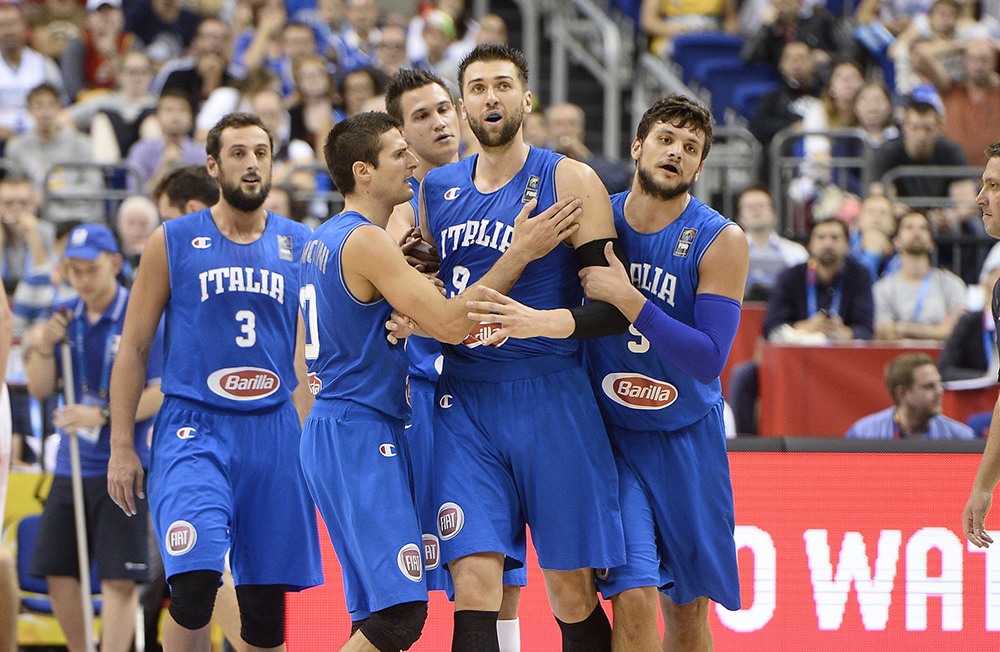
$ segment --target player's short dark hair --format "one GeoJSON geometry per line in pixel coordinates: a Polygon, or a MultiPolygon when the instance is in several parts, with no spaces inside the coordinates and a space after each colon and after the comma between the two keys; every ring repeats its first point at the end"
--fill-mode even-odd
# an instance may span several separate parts
{"type": "Polygon", "coordinates": [[[221,154],[221,135],[225,129],[233,128],[237,129],[250,126],[257,126],[265,132],[269,140],[272,156],[274,151],[274,137],[260,117],[252,113],[230,113],[223,117],[208,133],[206,140],[206,153],[218,162],[221,154]]]}
{"type": "Polygon", "coordinates": [[[162,177],[153,190],[152,195],[153,201],[159,203],[161,197],[165,195],[170,205],[184,212],[187,202],[191,200],[196,200],[208,206],[214,205],[219,199],[220,191],[218,181],[210,175],[204,165],[192,165],[174,169],[162,177]]]}
{"type": "Polygon", "coordinates": [[[324,144],[324,156],[332,179],[338,190],[345,196],[354,191],[355,183],[353,168],[354,163],[359,161],[367,163],[377,168],[379,155],[381,148],[381,136],[390,130],[401,126],[400,121],[385,112],[372,111],[354,115],[336,124],[329,133],[324,144]]]}
{"type": "Polygon", "coordinates": [[[49,82],[44,82],[32,88],[27,95],[26,102],[29,103],[36,97],[41,94],[49,94],[51,95],[61,102],[61,94],[58,88],[53,84],[49,82]]]}
{"type": "Polygon", "coordinates": [[[639,122],[636,133],[636,137],[640,142],[644,141],[649,132],[655,124],[662,123],[700,132],[704,135],[705,141],[701,157],[702,162],[707,156],[713,142],[713,119],[711,113],[702,105],[684,96],[677,94],[673,94],[656,102],[644,113],[639,122]]]}
{"type": "Polygon", "coordinates": [[[405,92],[418,89],[431,84],[437,84],[451,97],[451,93],[444,81],[438,76],[428,71],[409,69],[401,69],[393,77],[388,85],[385,96],[386,112],[402,123],[405,119],[402,114],[401,97],[405,92]]]}
{"type": "Polygon", "coordinates": [[[505,61],[513,63],[517,70],[517,74],[523,90],[527,91],[529,73],[527,60],[522,52],[506,44],[491,43],[477,45],[460,63],[458,72],[459,92],[464,96],[464,77],[467,67],[473,63],[480,62],[505,61]]]}
{"type": "Polygon", "coordinates": [[[985,152],[987,159],[996,158],[1000,158],[1000,141],[992,144],[986,148],[985,152]]]}
{"type": "Polygon", "coordinates": [[[902,387],[908,388],[913,386],[915,369],[926,365],[937,365],[930,355],[920,352],[910,352],[896,357],[887,364],[884,369],[884,380],[894,404],[898,401],[895,392],[897,388],[902,387]]]}

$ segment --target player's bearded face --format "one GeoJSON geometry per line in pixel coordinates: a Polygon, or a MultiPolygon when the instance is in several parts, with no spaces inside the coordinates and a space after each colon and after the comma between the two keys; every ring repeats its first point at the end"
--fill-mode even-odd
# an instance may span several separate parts
{"type": "Polygon", "coordinates": [[[266,199],[271,188],[271,179],[270,170],[259,169],[251,172],[244,172],[240,175],[223,173],[219,175],[219,181],[223,198],[236,209],[245,212],[251,212],[260,208],[266,199]]]}
{"type": "Polygon", "coordinates": [[[509,112],[504,123],[499,132],[492,132],[487,129],[487,118],[490,114],[489,110],[479,115],[469,114],[469,125],[477,140],[485,147],[501,147],[511,142],[521,127],[523,120],[524,108],[521,104],[517,104],[513,111],[509,112]]]}
{"type": "Polygon", "coordinates": [[[637,178],[641,189],[646,194],[662,201],[669,201],[689,191],[694,179],[679,176],[673,179],[666,180],[655,176],[654,170],[660,166],[645,166],[640,158],[637,168],[637,178]]]}

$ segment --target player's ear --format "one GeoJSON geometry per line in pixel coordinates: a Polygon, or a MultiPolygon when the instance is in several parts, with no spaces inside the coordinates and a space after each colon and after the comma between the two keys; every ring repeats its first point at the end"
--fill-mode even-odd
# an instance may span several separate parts
{"type": "Polygon", "coordinates": [[[533,109],[533,102],[532,95],[531,91],[525,91],[524,96],[525,112],[530,113],[533,109]]]}
{"type": "Polygon", "coordinates": [[[358,183],[370,181],[371,175],[370,166],[363,161],[355,161],[352,166],[352,171],[356,183],[358,183]]]}
{"type": "Polygon", "coordinates": [[[642,142],[638,139],[640,138],[635,138],[632,143],[630,151],[632,157],[634,161],[638,161],[640,155],[642,142]]]}

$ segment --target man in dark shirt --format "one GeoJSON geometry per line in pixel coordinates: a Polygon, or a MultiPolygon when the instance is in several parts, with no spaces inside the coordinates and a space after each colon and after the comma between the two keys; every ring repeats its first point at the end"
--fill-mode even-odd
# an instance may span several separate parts
{"type": "Polygon", "coordinates": [[[810,260],[785,271],[778,279],[771,294],[764,323],[765,337],[786,323],[801,331],[824,333],[830,340],[871,339],[873,335],[873,303],[871,277],[863,266],[848,256],[849,249],[846,225],[838,220],[827,220],[814,224],[808,245],[810,260]]]}
{"type": "MultiPolygon", "coordinates": [[[[874,309],[871,277],[866,268],[848,256],[849,247],[847,229],[842,221],[832,219],[814,223],[808,243],[809,260],[786,270],[781,274],[771,292],[763,326],[764,336],[770,338],[775,331],[787,325],[804,332],[821,333],[831,341],[872,338],[874,309]]],[[[749,361],[736,366],[729,379],[727,399],[733,409],[738,434],[756,434],[755,405],[758,395],[757,362],[749,361]]]]}
{"type": "Polygon", "coordinates": [[[934,104],[921,101],[912,101],[905,110],[901,126],[901,136],[880,146],[874,153],[871,170],[872,185],[869,190],[869,194],[886,194],[899,197],[942,197],[973,196],[975,191],[968,192],[973,183],[971,179],[958,180],[938,177],[900,177],[894,181],[891,188],[884,188],[882,181],[883,176],[892,169],[904,165],[931,166],[968,166],[968,159],[960,146],[942,136],[942,118],[934,104]],[[964,190],[960,185],[968,186],[964,190]]]}

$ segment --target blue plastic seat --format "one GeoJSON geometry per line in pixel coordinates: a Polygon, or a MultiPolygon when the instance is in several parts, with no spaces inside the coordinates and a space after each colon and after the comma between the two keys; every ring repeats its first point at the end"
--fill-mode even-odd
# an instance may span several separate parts
{"type": "Polygon", "coordinates": [[[744,41],[739,36],[722,33],[707,32],[681,35],[674,38],[673,43],[674,48],[672,58],[681,68],[683,81],[688,84],[694,78],[695,68],[701,61],[714,60],[738,60],[744,41]]]}
{"type": "MultiPolygon", "coordinates": [[[[33,576],[29,573],[30,563],[36,541],[41,515],[33,514],[22,518],[17,527],[17,574],[19,587],[22,593],[21,598],[21,603],[26,610],[38,613],[53,614],[48,585],[45,579],[33,576]]],[[[96,561],[91,566],[91,592],[94,596],[101,594],[100,583],[98,578],[96,561]]],[[[100,613],[101,599],[93,599],[95,616],[100,613]]]]}
{"type": "Polygon", "coordinates": [[[967,418],[967,423],[975,432],[977,437],[983,438],[988,434],[993,412],[991,409],[990,411],[986,411],[974,413],[967,418]]]}

